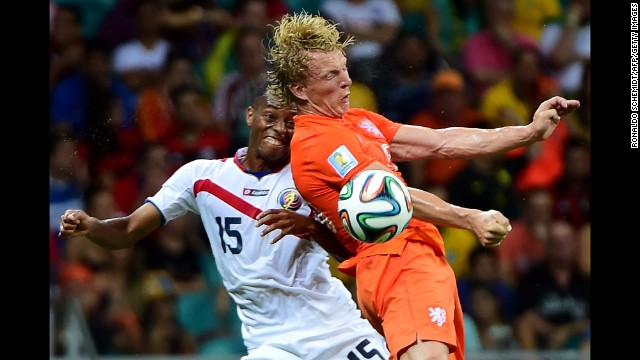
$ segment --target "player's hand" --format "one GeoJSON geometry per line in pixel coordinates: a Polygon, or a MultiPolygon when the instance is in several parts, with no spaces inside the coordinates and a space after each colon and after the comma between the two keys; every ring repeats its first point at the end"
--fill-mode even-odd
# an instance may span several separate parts
{"type": "Polygon", "coordinates": [[[81,210],[76,210],[68,209],[61,217],[59,231],[59,236],[64,238],[71,237],[83,236],[87,234],[88,230],[87,221],[91,217],[81,210]]]}
{"type": "Polygon", "coordinates": [[[314,225],[314,219],[310,217],[304,216],[293,211],[285,209],[270,209],[262,212],[256,216],[256,227],[267,225],[267,227],[261,232],[261,236],[264,236],[278,229],[282,231],[271,240],[272,245],[277,242],[287,235],[293,235],[300,236],[300,234],[306,234],[314,225]]]}
{"type": "Polygon", "coordinates": [[[499,246],[501,242],[512,229],[508,219],[500,212],[495,210],[491,210],[487,211],[479,211],[471,216],[471,229],[478,238],[482,246],[489,247],[494,247],[499,246]]]}
{"type": "Polygon", "coordinates": [[[554,131],[562,117],[579,108],[580,104],[579,100],[568,100],[559,96],[555,96],[541,103],[534,114],[532,123],[531,124],[540,140],[546,140],[554,131]]]}

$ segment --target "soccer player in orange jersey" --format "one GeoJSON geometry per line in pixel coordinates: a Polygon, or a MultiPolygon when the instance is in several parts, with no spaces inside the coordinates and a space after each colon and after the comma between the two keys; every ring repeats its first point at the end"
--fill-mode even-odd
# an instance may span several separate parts
{"type": "Polygon", "coordinates": [[[473,231],[483,246],[497,246],[510,229],[509,220],[496,210],[483,211],[458,207],[422,190],[410,188],[414,209],[414,217],[405,231],[388,242],[374,245],[357,241],[344,230],[337,214],[337,203],[340,189],[346,182],[365,169],[384,169],[402,177],[395,162],[431,157],[440,158],[469,158],[500,153],[546,139],[552,133],[561,117],[578,107],[580,102],[556,96],[541,103],[529,125],[492,129],[450,128],[437,130],[395,123],[381,115],[364,109],[349,108],[350,81],[344,49],[355,40],[338,32],[335,23],[305,12],[298,14],[286,14],[276,25],[269,55],[272,68],[268,73],[270,93],[276,98],[298,108],[291,146],[292,176],[301,194],[319,214],[327,218],[326,225],[335,231],[338,240],[352,255],[340,264],[340,270],[356,277],[358,302],[363,313],[376,329],[386,337],[392,359],[464,359],[463,317],[457,292],[454,272],[446,260],[443,241],[435,225],[458,227],[473,231]]]}

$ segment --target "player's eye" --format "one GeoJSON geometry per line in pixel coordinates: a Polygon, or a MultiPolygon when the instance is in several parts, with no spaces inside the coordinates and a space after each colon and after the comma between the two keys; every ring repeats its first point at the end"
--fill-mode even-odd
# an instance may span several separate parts
{"type": "Polygon", "coordinates": [[[266,113],[262,115],[262,118],[267,122],[271,123],[275,121],[276,117],[271,113],[266,113]]]}
{"type": "Polygon", "coordinates": [[[337,75],[338,77],[339,71],[332,71],[326,74],[326,79],[329,80],[330,80],[336,77],[337,75]]]}

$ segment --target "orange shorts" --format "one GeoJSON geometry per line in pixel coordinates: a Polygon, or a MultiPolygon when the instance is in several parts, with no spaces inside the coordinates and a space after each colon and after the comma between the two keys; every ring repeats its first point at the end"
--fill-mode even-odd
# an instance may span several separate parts
{"type": "Polygon", "coordinates": [[[459,299],[454,272],[443,254],[435,254],[431,245],[418,241],[408,241],[401,255],[385,254],[367,256],[362,258],[357,266],[356,282],[358,303],[363,314],[386,339],[391,355],[391,360],[398,359],[401,354],[419,339],[440,341],[448,345],[450,353],[449,359],[464,360],[464,338],[463,315],[459,299]]]}

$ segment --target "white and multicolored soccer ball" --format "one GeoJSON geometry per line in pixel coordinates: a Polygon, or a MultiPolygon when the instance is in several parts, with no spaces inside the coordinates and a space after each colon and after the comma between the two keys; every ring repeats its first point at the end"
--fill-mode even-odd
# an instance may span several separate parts
{"type": "Polygon", "coordinates": [[[346,231],[355,239],[368,243],[383,243],[395,237],[406,228],[413,214],[413,207],[408,189],[401,179],[392,173],[382,170],[363,170],[343,186],[339,194],[338,207],[339,216],[346,231]]]}

